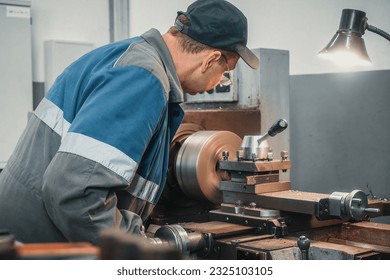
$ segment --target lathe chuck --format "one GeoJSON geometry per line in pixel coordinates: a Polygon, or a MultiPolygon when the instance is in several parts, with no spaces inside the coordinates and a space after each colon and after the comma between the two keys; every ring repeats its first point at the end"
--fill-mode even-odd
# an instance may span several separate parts
{"type": "Polygon", "coordinates": [[[218,187],[220,182],[226,175],[218,169],[218,161],[222,159],[222,151],[228,151],[230,155],[234,155],[240,147],[242,140],[239,136],[234,133],[227,131],[198,131],[187,138],[181,147],[177,155],[175,165],[175,174],[180,188],[187,197],[198,200],[207,201],[214,203],[221,203],[221,192],[218,187]]]}

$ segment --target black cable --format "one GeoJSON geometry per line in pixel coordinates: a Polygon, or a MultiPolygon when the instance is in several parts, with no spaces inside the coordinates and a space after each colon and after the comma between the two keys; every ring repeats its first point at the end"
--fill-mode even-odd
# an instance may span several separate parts
{"type": "Polygon", "coordinates": [[[367,25],[367,30],[368,30],[377,34],[385,38],[390,41],[390,34],[389,34],[386,32],[376,27],[371,25],[367,25]]]}

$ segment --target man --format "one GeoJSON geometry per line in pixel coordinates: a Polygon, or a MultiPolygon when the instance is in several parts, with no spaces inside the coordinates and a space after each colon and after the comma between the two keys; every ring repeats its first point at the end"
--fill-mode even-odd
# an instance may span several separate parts
{"type": "Polygon", "coordinates": [[[234,69],[239,57],[243,58],[250,67],[257,68],[260,60],[247,48],[247,22],[245,16],[233,5],[223,0],[199,0],[190,5],[186,13],[179,12],[174,26],[163,36],[154,28],[138,37],[110,44],[92,51],[71,64],[58,78],[32,116],[14,152],[0,176],[0,228],[6,229],[21,242],[38,242],[87,241],[94,244],[98,243],[100,230],[107,228],[119,228],[125,232],[137,234],[160,197],[166,179],[170,142],[182,120],[183,112],[179,105],[183,100],[183,92],[194,94],[211,89],[218,84],[225,71],[234,69]]]}

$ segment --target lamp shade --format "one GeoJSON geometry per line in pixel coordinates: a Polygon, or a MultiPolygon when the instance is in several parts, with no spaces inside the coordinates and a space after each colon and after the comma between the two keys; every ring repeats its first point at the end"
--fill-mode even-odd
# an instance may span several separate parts
{"type": "Polygon", "coordinates": [[[319,52],[319,56],[323,58],[332,60],[337,63],[344,66],[365,65],[371,65],[371,60],[368,55],[362,35],[364,34],[366,28],[367,22],[366,14],[360,10],[343,9],[339,29],[324,49],[319,52]]]}

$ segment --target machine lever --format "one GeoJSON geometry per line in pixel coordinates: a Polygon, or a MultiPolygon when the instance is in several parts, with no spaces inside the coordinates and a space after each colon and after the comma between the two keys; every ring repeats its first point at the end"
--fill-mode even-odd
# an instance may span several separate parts
{"type": "Polygon", "coordinates": [[[301,254],[301,259],[303,260],[307,260],[309,259],[308,255],[308,251],[310,247],[310,240],[305,236],[300,236],[298,239],[297,243],[299,250],[300,248],[301,254]]]}
{"type": "Polygon", "coordinates": [[[260,136],[257,140],[258,144],[259,144],[269,137],[272,137],[285,130],[288,126],[288,124],[286,120],[285,119],[281,119],[279,120],[269,128],[268,132],[260,136]]]}

